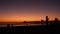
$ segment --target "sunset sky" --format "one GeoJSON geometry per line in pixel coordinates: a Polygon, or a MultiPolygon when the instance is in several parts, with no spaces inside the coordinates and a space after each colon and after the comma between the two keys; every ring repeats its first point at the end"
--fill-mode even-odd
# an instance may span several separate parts
{"type": "Polygon", "coordinates": [[[44,20],[45,20],[45,16],[49,16],[49,20],[54,20],[55,17],[59,19],[60,21],[60,1],[58,0],[0,0],[0,22],[14,22],[27,21],[39,21],[43,19],[44,20]]]}

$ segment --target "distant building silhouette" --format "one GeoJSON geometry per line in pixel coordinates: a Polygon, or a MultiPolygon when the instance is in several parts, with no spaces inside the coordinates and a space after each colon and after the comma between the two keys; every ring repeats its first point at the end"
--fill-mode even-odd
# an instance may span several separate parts
{"type": "Polygon", "coordinates": [[[48,20],[49,20],[48,16],[46,16],[46,26],[48,26],[48,20]]]}

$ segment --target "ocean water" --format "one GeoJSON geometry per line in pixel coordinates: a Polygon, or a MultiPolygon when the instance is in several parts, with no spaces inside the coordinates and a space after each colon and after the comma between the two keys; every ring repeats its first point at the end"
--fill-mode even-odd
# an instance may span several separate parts
{"type": "MultiPolygon", "coordinates": [[[[34,26],[41,25],[45,25],[47,24],[42,24],[30,23],[23,23],[19,24],[13,24],[14,28],[16,26],[34,26]]],[[[0,27],[7,27],[7,23],[6,25],[0,25],[0,27]]],[[[12,26],[11,24],[10,26],[12,26]]]]}

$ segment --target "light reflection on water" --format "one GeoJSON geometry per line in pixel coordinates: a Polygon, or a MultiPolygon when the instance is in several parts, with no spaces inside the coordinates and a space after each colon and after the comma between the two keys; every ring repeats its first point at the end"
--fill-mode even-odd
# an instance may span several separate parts
{"type": "MultiPolygon", "coordinates": [[[[16,26],[31,26],[42,25],[47,25],[45,24],[35,24],[29,23],[25,23],[23,24],[16,24],[12,25],[15,27],[16,26]]],[[[7,25],[0,25],[0,27],[7,27],[7,25]]]]}

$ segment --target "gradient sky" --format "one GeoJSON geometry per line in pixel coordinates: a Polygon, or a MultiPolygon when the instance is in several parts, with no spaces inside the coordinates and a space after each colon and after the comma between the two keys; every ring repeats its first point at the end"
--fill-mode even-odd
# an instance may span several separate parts
{"type": "Polygon", "coordinates": [[[60,21],[60,1],[58,0],[0,0],[0,22],[6,22],[11,21],[9,22],[15,21],[13,22],[18,21],[37,21],[35,20],[40,21],[41,19],[45,20],[45,16],[49,16],[50,21],[51,20],[55,20],[54,19],[56,16],[60,21]]]}

